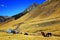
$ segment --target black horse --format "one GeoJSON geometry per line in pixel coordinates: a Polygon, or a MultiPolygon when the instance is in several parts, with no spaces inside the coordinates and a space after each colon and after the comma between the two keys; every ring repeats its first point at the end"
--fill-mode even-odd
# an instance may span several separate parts
{"type": "Polygon", "coordinates": [[[48,37],[52,36],[52,33],[47,33],[46,36],[48,37]]]}
{"type": "Polygon", "coordinates": [[[41,32],[42,36],[46,37],[46,34],[43,32],[41,32]]]}
{"type": "Polygon", "coordinates": [[[47,37],[53,36],[52,35],[52,33],[47,33],[41,32],[42,36],[47,37]]]}
{"type": "Polygon", "coordinates": [[[24,35],[28,35],[28,33],[24,33],[24,35]]]}

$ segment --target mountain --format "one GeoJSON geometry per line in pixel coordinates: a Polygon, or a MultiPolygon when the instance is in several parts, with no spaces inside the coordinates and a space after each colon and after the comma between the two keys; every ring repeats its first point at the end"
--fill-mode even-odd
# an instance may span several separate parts
{"type": "Polygon", "coordinates": [[[27,13],[28,13],[33,9],[39,5],[35,3],[32,4],[22,12],[17,14],[11,17],[14,17],[15,19],[15,20],[19,18],[27,13]]]}
{"type": "Polygon", "coordinates": [[[58,0],[52,0],[50,1],[44,2],[43,4],[39,5],[35,8],[21,17],[19,19],[15,20],[12,21],[8,23],[3,25],[3,26],[7,25],[5,26],[8,27],[7,24],[10,26],[14,25],[15,24],[21,23],[22,22],[26,24],[29,23],[34,23],[38,22],[36,23],[42,22],[46,22],[44,21],[49,22],[49,18],[50,20],[54,20],[52,19],[58,20],[60,19],[54,19],[57,18],[59,18],[60,16],[60,10],[59,12],[60,8],[60,1],[58,0]]]}
{"type": "Polygon", "coordinates": [[[18,19],[19,21],[23,22],[27,22],[38,21],[42,20],[47,19],[58,17],[60,16],[60,14],[58,10],[59,10],[60,6],[60,4],[59,6],[60,2],[59,4],[60,1],[59,1],[50,1],[46,2],[41,5],[39,5],[31,11],[25,15],[18,19]],[[58,13],[57,14],[57,12],[58,12],[58,13]],[[24,19],[24,20],[23,21],[23,19],[24,19]]]}
{"type": "Polygon", "coordinates": [[[0,23],[5,21],[10,17],[7,16],[0,16],[0,23]]]}
{"type": "Polygon", "coordinates": [[[6,39],[6,40],[11,40],[13,38],[13,40],[16,40],[17,39],[17,40],[23,40],[24,39],[24,40],[40,40],[41,39],[41,40],[60,40],[60,0],[46,0],[46,2],[44,2],[43,4],[39,5],[35,8],[29,12],[15,20],[13,20],[13,21],[3,24],[2,25],[0,24],[0,30],[4,30],[7,31],[8,29],[12,29],[12,30],[16,28],[16,25],[19,25],[17,30],[23,33],[22,34],[18,34],[16,35],[16,34],[8,34],[8,33],[3,33],[4,32],[0,33],[1,34],[1,39],[4,39],[5,40],[6,39]],[[45,37],[41,34],[41,32],[44,32],[46,34],[46,33],[51,33],[52,35],[51,37],[45,37]],[[24,33],[28,33],[28,35],[24,35],[24,33]],[[56,35],[54,36],[54,35],[56,35]],[[3,34],[2,33],[3,33],[3,34]],[[7,39],[8,38],[8,39],[7,39]]]}
{"type": "Polygon", "coordinates": [[[33,9],[39,5],[35,3],[32,4],[22,12],[15,15],[13,15],[13,16],[8,18],[8,16],[1,16],[0,21],[1,23],[0,24],[3,22],[7,21],[8,22],[12,22],[10,21],[16,20],[24,15],[29,12],[33,9]]]}
{"type": "Polygon", "coordinates": [[[30,11],[38,6],[38,4],[34,3],[32,4],[27,8],[23,11],[25,12],[29,12],[30,11]]]}

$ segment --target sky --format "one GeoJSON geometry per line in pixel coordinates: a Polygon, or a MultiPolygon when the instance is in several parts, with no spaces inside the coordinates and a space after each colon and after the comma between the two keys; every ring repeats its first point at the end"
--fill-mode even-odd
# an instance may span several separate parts
{"type": "Polygon", "coordinates": [[[46,1],[44,0],[0,0],[0,16],[12,16],[19,13],[23,12],[27,7],[33,3],[41,4],[46,1]]]}

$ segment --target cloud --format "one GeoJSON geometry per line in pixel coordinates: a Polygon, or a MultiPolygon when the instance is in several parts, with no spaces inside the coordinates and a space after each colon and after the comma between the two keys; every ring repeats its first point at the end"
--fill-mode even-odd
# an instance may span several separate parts
{"type": "Polygon", "coordinates": [[[6,5],[2,4],[1,3],[1,7],[4,7],[6,5]]]}

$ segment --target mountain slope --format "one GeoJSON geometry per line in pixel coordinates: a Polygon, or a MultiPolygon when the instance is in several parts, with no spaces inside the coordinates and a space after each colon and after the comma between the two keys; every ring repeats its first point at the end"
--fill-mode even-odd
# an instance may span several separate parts
{"type": "Polygon", "coordinates": [[[32,20],[35,21],[33,20],[38,20],[36,21],[41,20],[46,18],[50,19],[49,18],[59,17],[58,16],[59,15],[60,16],[59,10],[60,6],[60,2],[59,4],[60,1],[52,1],[48,2],[44,4],[40,5],[34,9],[30,12],[28,13],[24,16],[17,20],[21,21],[19,20],[26,22],[24,21],[28,22],[32,20]],[[55,14],[56,16],[54,16],[55,14]],[[27,16],[28,16],[28,17],[27,18],[27,16]],[[53,17],[51,17],[51,16],[52,16],[53,17]],[[23,21],[23,19],[24,19],[24,20],[23,21]]]}
{"type": "Polygon", "coordinates": [[[19,25],[17,30],[23,33],[21,34],[9,34],[5,32],[0,32],[1,35],[0,36],[1,38],[0,39],[5,40],[60,40],[60,0],[48,0],[50,1],[47,0],[46,2],[41,5],[40,5],[33,9],[25,15],[16,20],[14,20],[3,25],[0,25],[0,30],[8,31],[6,30],[11,29],[15,29],[17,24],[18,25],[19,25]],[[43,37],[41,33],[42,31],[46,33],[44,34],[48,33],[52,33],[52,36],[50,37],[43,37]],[[28,33],[28,35],[24,35],[24,33],[28,33]],[[58,36],[53,36],[56,35],[58,36]]]}
{"type": "Polygon", "coordinates": [[[9,28],[11,27],[12,29],[13,25],[23,22],[25,24],[31,22],[31,23],[36,21],[39,22],[41,20],[50,19],[51,18],[60,17],[60,11],[59,13],[60,9],[60,4],[59,6],[60,2],[59,4],[60,1],[58,0],[54,0],[56,1],[50,1],[46,2],[41,5],[38,6],[25,15],[18,19],[7,23],[3,25],[0,25],[5,28],[0,28],[3,29],[10,27],[9,28]],[[10,26],[7,26],[8,25],[10,26]],[[6,27],[4,27],[4,26],[5,26],[6,27]]]}

